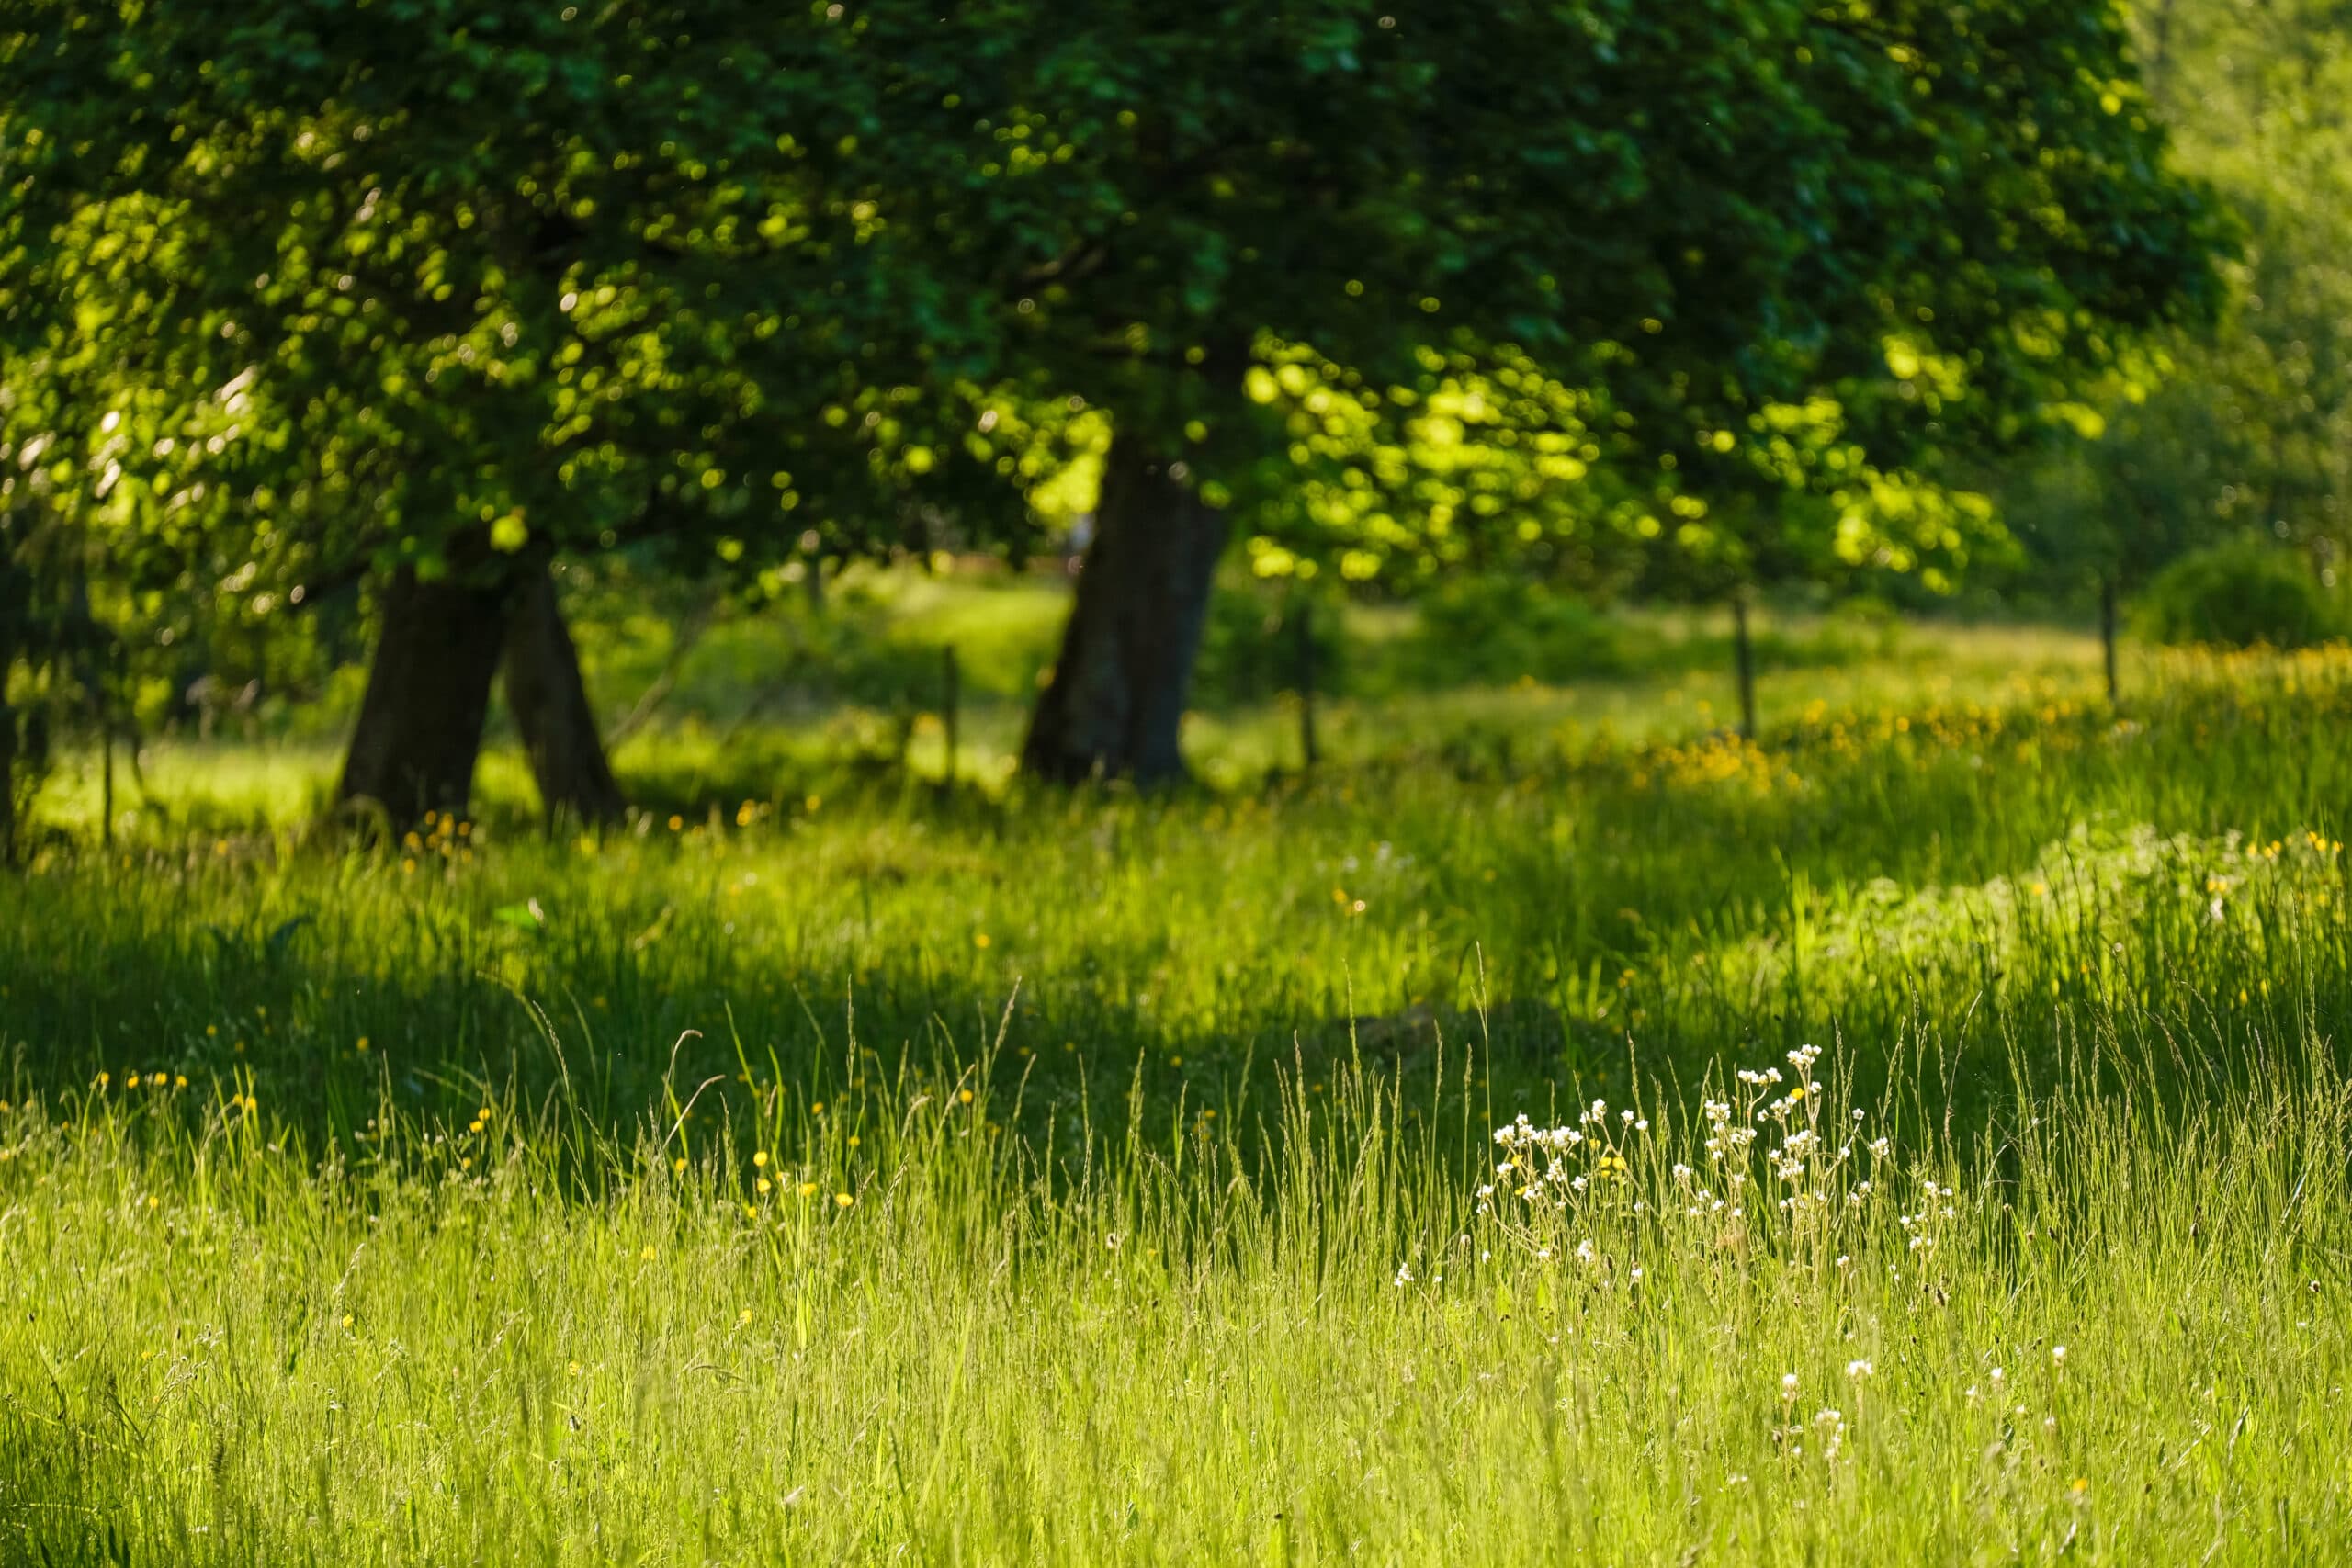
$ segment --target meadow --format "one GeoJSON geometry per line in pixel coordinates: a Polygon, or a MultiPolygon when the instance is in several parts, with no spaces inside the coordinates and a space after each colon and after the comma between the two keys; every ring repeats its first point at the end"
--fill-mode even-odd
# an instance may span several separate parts
{"type": "MultiPolygon", "coordinates": [[[[44,808],[60,829],[0,898],[0,1561],[58,1562],[2332,1562],[2352,1549],[2352,1077],[2344,802],[2352,798],[2352,653],[2132,653],[2120,712],[2105,704],[2092,642],[2039,628],[1791,625],[1753,744],[1724,731],[1729,681],[1689,649],[1707,628],[1648,621],[1620,679],[1394,688],[1369,658],[1326,706],[1322,765],[1296,767],[1294,708],[1238,679],[1191,732],[1205,784],[1173,795],[1028,793],[1002,778],[1035,637],[1017,593],[954,619],[974,682],[954,778],[935,725],[842,689],[827,707],[751,698],[770,632],[724,627],[677,671],[678,700],[618,757],[643,814],[608,836],[543,832],[511,751],[485,765],[479,817],[367,849],[311,824],[333,750],[322,733],[156,747],[102,842],[90,776],[60,779],[44,808]]],[[[590,645],[592,680],[635,690],[670,653],[619,624],[590,645]]],[[[916,603],[899,670],[930,669],[940,618],[916,603]]]]}

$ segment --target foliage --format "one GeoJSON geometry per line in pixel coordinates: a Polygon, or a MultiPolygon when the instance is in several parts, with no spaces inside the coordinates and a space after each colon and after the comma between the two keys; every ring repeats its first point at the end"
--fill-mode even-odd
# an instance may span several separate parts
{"type": "Polygon", "coordinates": [[[2100,572],[2135,585],[2183,552],[2256,530],[2299,545],[2331,581],[2352,536],[2352,57],[2339,0],[2242,6],[2221,0],[2141,0],[2133,8],[2154,109],[2177,129],[2178,163],[2215,186],[2244,227],[2243,254],[2224,265],[2229,299],[2214,329],[2161,338],[2145,366],[2120,374],[2079,417],[2096,439],[2011,473],[1999,485],[2003,508],[2040,559],[2081,579],[2100,572]]]}
{"type": "Polygon", "coordinates": [[[2315,580],[2309,564],[2291,552],[2256,539],[2212,547],[2181,557],[2151,581],[2137,610],[2144,634],[2167,644],[2210,643],[2235,649],[2259,645],[2293,649],[2322,641],[2341,629],[2341,614],[2315,580]]]}
{"type": "MultiPolygon", "coordinates": [[[[1300,439],[1244,395],[1248,361],[1296,344],[1338,367],[1358,402],[1437,377],[1519,378],[1535,468],[1498,439],[1504,495],[1584,510],[1563,458],[1611,467],[1631,525],[1740,558],[1755,540],[1705,521],[1747,490],[1816,489],[1806,559],[1948,551],[1949,521],[1880,527],[1874,497],[1960,433],[2006,439],[2125,333],[2201,299],[2208,237],[2199,198],[2159,172],[2160,147],[2105,9],[2018,0],[1957,16],[1926,3],[1831,15],[1794,0],[1710,0],[1702,17],[1611,4],[1488,6],[1441,24],[1344,0],[1286,8],[1046,5],[674,7],[481,10],[448,0],[90,7],[20,6],[0,43],[12,209],[0,254],[12,451],[48,491],[111,521],[125,550],[167,578],[222,531],[267,592],[286,593],[352,560],[464,562],[485,551],[662,538],[744,562],[866,546],[935,508],[1022,539],[1018,487],[1046,482],[1088,404],[1148,432],[1216,494],[1288,505],[1300,439]]],[[[1452,500],[1425,492],[1396,517],[1442,533],[1452,500]]],[[[1437,434],[1426,427],[1385,446],[1419,459],[1437,434]]],[[[1343,490],[1392,462],[1337,464],[1343,490]]]]}
{"type": "MultiPolygon", "coordinates": [[[[374,26],[322,3],[255,16],[233,7],[24,7],[0,48],[24,90],[10,95],[11,178],[18,182],[5,313],[15,349],[8,420],[28,480],[116,525],[125,563],[170,578],[225,548],[254,602],[283,605],[358,564],[447,566],[533,543],[593,548],[627,539],[690,545],[730,561],[895,542],[901,531],[893,475],[960,472],[965,445],[924,446],[907,432],[908,381],[952,354],[951,325],[892,292],[885,272],[860,300],[846,287],[864,207],[829,181],[833,136],[816,146],[775,127],[745,142],[780,100],[805,105],[801,137],[859,120],[854,76],[822,108],[802,87],[832,73],[839,29],[824,23],[730,39],[720,18],[696,39],[676,13],[649,34],[642,17],[387,5],[374,26]],[[926,328],[869,376],[877,323],[917,319],[926,328]]],[[[950,380],[942,395],[968,426],[967,386],[950,380]]],[[[1012,492],[990,476],[961,499],[1012,492]]],[[[1024,432],[1017,401],[996,416],[1024,432]]]]}

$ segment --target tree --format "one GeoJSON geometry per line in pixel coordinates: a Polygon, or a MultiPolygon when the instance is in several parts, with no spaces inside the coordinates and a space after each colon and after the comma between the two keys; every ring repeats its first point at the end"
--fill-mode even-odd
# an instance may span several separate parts
{"type": "Polygon", "coordinates": [[[2335,0],[2290,0],[2251,8],[2208,0],[2144,0],[2134,7],[2154,112],[2176,126],[2181,165],[2211,181],[2243,226],[2243,250],[2222,267],[2227,297],[2211,330],[2176,330],[2153,343],[2146,362],[2106,378],[2070,414],[2086,436],[2003,477],[1996,488],[2003,510],[2045,578],[2128,593],[2189,549],[2253,532],[2295,545],[2331,588],[2352,536],[2352,45],[2346,41],[2352,9],[2335,0]]]}
{"type": "MultiPolygon", "coordinates": [[[[1598,503],[1644,534],[1736,557],[1759,541],[1727,520],[1813,530],[1812,552],[1856,561],[1951,549],[1951,506],[1906,501],[1947,446],[2023,440],[2079,376],[2111,364],[2125,335],[2210,299],[2212,228],[2199,193],[2168,176],[2111,15],[2052,0],[1968,8],[1720,3],[1675,8],[1500,4],[1434,17],[1330,0],[1283,8],[1149,5],[961,9],[948,23],[884,6],[854,14],[891,106],[951,105],[995,140],[977,152],[895,118],[882,143],[917,160],[884,179],[883,219],[965,280],[959,296],[1015,315],[976,337],[1001,379],[1077,389],[1114,421],[1109,481],[1062,657],[1034,718],[1023,763],[1044,776],[1173,773],[1184,676],[1230,512],[1280,513],[1315,452],[1295,432],[1301,411],[1337,441],[1349,416],[1313,406],[1335,378],[1283,399],[1252,397],[1253,374],[1303,349],[1375,405],[1437,375],[1493,379],[1523,362],[1566,395],[1536,394],[1565,505],[1598,503]]],[[[1392,513],[1408,531],[1439,522],[1406,483],[1392,513]]],[[[1381,491],[1379,462],[1356,462],[1362,490],[1381,491]]]]}
{"type": "Polygon", "coordinates": [[[815,529],[852,547],[869,541],[907,479],[955,499],[958,475],[985,479],[959,498],[977,519],[1008,486],[958,446],[925,446],[909,384],[919,378],[967,430],[975,389],[952,373],[957,330],[921,273],[866,268],[856,255],[871,214],[845,162],[875,84],[840,67],[839,29],[820,14],[783,28],[759,6],[481,8],[444,0],[303,0],[266,10],[199,2],[168,7],[25,4],[0,25],[0,169],[17,201],[0,221],[0,343],[11,387],[3,440],[60,504],[107,532],[119,569],[167,574],[227,538],[242,593],[282,607],[364,570],[375,577],[381,641],[342,784],[401,814],[463,808],[492,675],[503,655],[517,718],[548,803],[603,816],[617,803],[545,583],[552,554],[631,542],[757,567],[815,529]]]}

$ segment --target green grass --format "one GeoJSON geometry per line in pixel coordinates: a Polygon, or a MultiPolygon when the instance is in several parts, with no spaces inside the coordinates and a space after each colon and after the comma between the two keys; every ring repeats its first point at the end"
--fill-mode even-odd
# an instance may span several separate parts
{"type": "Polygon", "coordinates": [[[1432,700],[1305,780],[1236,764],[1231,788],[1164,798],[939,791],[756,727],[724,753],[685,723],[631,761],[632,787],[681,804],[607,840],[541,840],[494,777],[482,823],[373,856],[306,834],[283,754],[226,747],[149,764],[170,812],[43,848],[0,924],[0,1562],[1536,1561],[2330,1561],[2352,1537],[2344,1291],[2352,1287],[2352,930],[2345,917],[2352,653],[2142,660],[2121,721],[2089,700],[2096,662],[2048,633],[1904,633],[1900,657],[1769,686],[1765,746],[1713,738],[1695,705],[1602,730],[1625,685],[1432,700]],[[1521,1111],[1583,1136],[1531,1202],[1490,1134],[1521,1111]],[[1713,1099],[1758,1140],[1733,1147],[1702,1110],[1713,1099]],[[2012,682],[1996,655],[2038,647],[2048,661],[2012,682]],[[1811,1043],[1821,1092],[1786,1099],[1811,1043]]]}
{"type": "Polygon", "coordinates": [[[891,1080],[808,1111],[797,1095],[752,1095],[782,1160],[721,1143],[674,1172],[675,1140],[581,1145],[561,1103],[430,1130],[386,1103],[376,1136],[318,1162],[280,1141],[267,1111],[183,1116],[169,1089],[79,1097],[11,1148],[6,1412],[0,1524],[15,1554],[186,1562],[1247,1561],[1524,1562],[1564,1551],[1606,1560],[1945,1561],[1987,1556],[2320,1561],[2345,1539],[2342,1097],[2294,1088],[2232,1099],[2179,1125],[2141,1104],[2072,1092],[1978,1144],[1901,1139],[1917,1112],[1894,1113],[1897,1152],[1783,1181],[1753,1160],[1747,1190],[1820,1197],[1818,1214],[1713,1206],[1728,1184],[1686,1122],[1621,1134],[1630,1175],[1560,1204],[1482,1213],[1473,1190],[1439,1173],[1480,1128],[1398,1121],[1392,1095],[1351,1075],[1251,1146],[1204,1129],[1158,1146],[1080,1142],[1052,1164],[1013,1156],[989,1131],[993,1100],[891,1080]],[[567,1155],[603,1174],[576,1194],[567,1155]]]}
{"type": "MultiPolygon", "coordinates": [[[[854,573],[818,614],[798,602],[719,617],[692,639],[622,590],[581,591],[573,606],[588,687],[611,725],[669,673],[667,693],[614,759],[644,805],[699,818],[713,805],[870,791],[875,783],[945,774],[942,651],[956,649],[962,676],[956,776],[993,794],[1009,786],[1038,674],[1051,661],[1069,604],[1065,585],[1040,576],[934,577],[893,571],[854,573]]],[[[1595,746],[1687,739],[1735,724],[1738,714],[1725,613],[1633,609],[1568,616],[1577,637],[1557,647],[1532,636],[1514,643],[1532,668],[1592,671],[1548,684],[1527,671],[1493,679],[1510,659],[1468,660],[1405,605],[1351,605],[1317,612],[1340,624],[1336,662],[1317,697],[1317,739],[1324,759],[1340,766],[1437,763],[1523,772],[1595,746]]],[[[1770,732],[1834,711],[2087,700],[2099,690],[2098,647],[2088,636],[2042,626],[1912,626],[1832,615],[1766,613],[1758,615],[1759,718],[1770,732]]],[[[363,680],[350,669],[325,683],[330,696],[237,724],[217,742],[162,734],[118,773],[118,826],[134,837],[297,826],[325,809],[363,680]]],[[[1206,783],[1226,791],[1253,787],[1300,764],[1299,709],[1283,632],[1266,645],[1261,622],[1281,602],[1243,586],[1226,591],[1227,647],[1186,722],[1186,749],[1206,783]]],[[[532,786],[507,723],[494,708],[476,810],[502,825],[532,819],[532,786]]],[[[37,807],[43,821],[80,833],[96,830],[104,795],[97,755],[81,753],[50,781],[37,807]]],[[[2130,648],[2125,672],[2134,687],[2164,679],[2165,657],[2130,648]]]]}

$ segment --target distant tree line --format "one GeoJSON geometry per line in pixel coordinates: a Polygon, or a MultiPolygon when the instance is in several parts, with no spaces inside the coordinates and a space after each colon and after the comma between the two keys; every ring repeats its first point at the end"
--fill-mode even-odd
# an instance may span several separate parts
{"type": "Polygon", "coordinates": [[[2098,439],[2056,445],[1985,479],[2034,570],[2064,584],[2131,592],[2188,550],[2258,539],[2296,551],[2326,590],[2338,589],[2352,544],[2352,6],[2342,0],[2279,0],[2251,6],[2210,0],[2135,0],[2132,16],[2150,108],[2176,130],[2175,164],[2215,190],[2239,224],[2239,243],[2221,265],[2226,288],[2219,323],[2177,325],[2144,340],[2143,361],[2090,382],[2073,417],[2098,439]]]}

